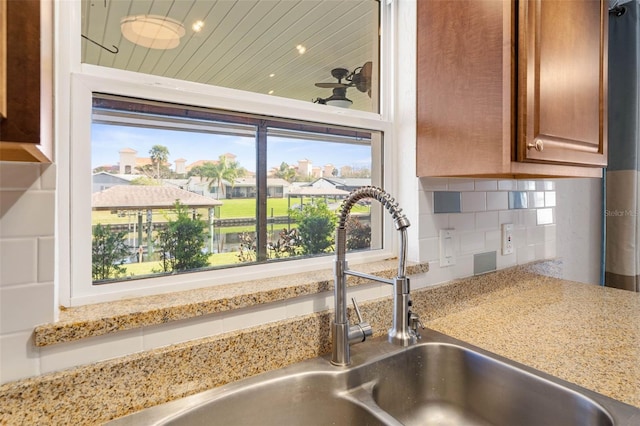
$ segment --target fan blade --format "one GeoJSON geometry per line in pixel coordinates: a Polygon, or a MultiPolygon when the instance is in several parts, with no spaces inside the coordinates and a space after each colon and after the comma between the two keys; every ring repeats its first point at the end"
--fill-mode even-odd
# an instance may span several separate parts
{"type": "Polygon", "coordinates": [[[315,86],[321,88],[344,88],[349,87],[348,85],[341,83],[315,83],[315,86]]]}

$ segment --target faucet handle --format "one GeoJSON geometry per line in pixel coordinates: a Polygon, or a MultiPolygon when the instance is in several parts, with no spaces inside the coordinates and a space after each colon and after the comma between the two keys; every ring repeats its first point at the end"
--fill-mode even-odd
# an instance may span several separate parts
{"type": "Polygon", "coordinates": [[[358,319],[358,324],[354,325],[349,328],[349,332],[348,339],[350,343],[361,342],[365,341],[367,337],[371,337],[373,334],[373,330],[370,324],[364,321],[355,298],[352,298],[352,302],[354,306],[356,315],[358,319]]]}
{"type": "Polygon", "coordinates": [[[358,322],[362,324],[363,320],[359,307],[355,298],[356,297],[352,297],[352,300],[351,298],[355,311],[356,315],[358,319],[358,322]]]}
{"type": "Polygon", "coordinates": [[[415,333],[417,338],[420,339],[421,337],[420,333],[418,329],[418,328],[425,329],[424,325],[420,322],[419,315],[415,313],[410,311],[409,316],[409,323],[410,327],[415,333]]]}

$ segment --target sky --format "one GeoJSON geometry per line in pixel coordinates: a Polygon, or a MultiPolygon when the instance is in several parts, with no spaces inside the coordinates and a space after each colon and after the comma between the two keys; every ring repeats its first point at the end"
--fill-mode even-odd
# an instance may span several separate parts
{"type": "MultiPolygon", "coordinates": [[[[169,151],[169,161],[171,165],[177,158],[185,158],[188,165],[198,160],[217,160],[220,155],[227,153],[235,154],[240,165],[250,171],[255,171],[255,139],[251,137],[218,135],[208,133],[188,132],[106,124],[92,124],[92,169],[104,165],[116,165],[119,161],[119,151],[125,148],[130,148],[138,151],[137,157],[149,157],[149,151],[153,145],[165,145],[169,151]]],[[[269,137],[267,158],[268,168],[277,167],[284,161],[290,165],[297,165],[298,160],[306,159],[311,160],[314,166],[323,166],[331,163],[338,169],[344,165],[356,168],[371,168],[371,152],[369,146],[321,142],[277,137],[269,137]]]]}

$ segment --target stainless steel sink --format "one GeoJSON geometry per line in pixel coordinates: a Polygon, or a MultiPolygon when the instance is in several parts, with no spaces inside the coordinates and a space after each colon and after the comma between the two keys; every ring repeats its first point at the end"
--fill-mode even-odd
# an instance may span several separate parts
{"type": "Polygon", "coordinates": [[[352,366],[345,368],[332,367],[327,357],[317,358],[145,410],[113,421],[113,425],[296,425],[503,425],[550,425],[577,426],[640,425],[640,409],[619,402],[427,329],[420,344],[405,348],[391,345],[380,338],[355,347],[352,352],[352,366]]]}

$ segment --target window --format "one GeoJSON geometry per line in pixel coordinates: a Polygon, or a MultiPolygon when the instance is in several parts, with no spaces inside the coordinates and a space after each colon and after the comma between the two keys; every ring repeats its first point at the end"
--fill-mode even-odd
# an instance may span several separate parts
{"type": "MultiPolygon", "coordinates": [[[[393,143],[392,123],[387,115],[390,89],[378,76],[389,66],[379,59],[379,50],[387,51],[388,42],[380,44],[380,18],[390,6],[373,0],[338,2],[304,0],[281,3],[268,1],[226,2],[205,0],[174,2],[155,0],[153,13],[182,23],[186,34],[175,49],[149,47],[126,38],[120,27],[121,20],[139,14],[140,1],[58,2],[57,29],[60,45],[58,59],[57,140],[68,141],[57,145],[58,206],[60,304],[75,305],[248,280],[262,277],[332,267],[331,248],[286,248],[288,234],[280,238],[280,231],[298,231],[307,205],[324,204],[330,212],[340,201],[340,190],[369,183],[392,189],[391,173],[382,173],[393,143]],[[207,264],[177,268],[171,233],[163,233],[182,218],[199,221],[203,244],[194,252],[205,256],[207,264]],[[122,251],[109,262],[126,267],[126,273],[94,275],[92,248],[97,225],[102,225],[103,237],[120,233],[122,251]],[[236,5],[226,19],[215,24],[205,43],[185,19],[172,14],[186,5],[193,11],[236,5]],[[120,186],[142,186],[148,201],[161,198],[153,191],[165,192],[160,206],[95,200],[95,195],[120,186]],[[220,68],[218,78],[205,81],[189,78],[179,71],[207,59],[211,65],[227,63],[232,55],[236,64],[220,68]],[[268,63],[279,65],[278,71],[268,73],[266,81],[277,82],[273,93],[264,90],[255,69],[267,70],[268,63]],[[273,6],[268,20],[251,24],[256,9],[273,6]],[[222,161],[239,173],[216,178],[222,161]],[[198,197],[181,199],[165,189],[170,186],[198,197]],[[272,52],[270,62],[258,59],[254,47],[272,52]],[[332,102],[331,95],[353,101],[351,105],[332,102]],[[216,43],[226,49],[203,53],[216,43]],[[241,76],[242,64],[255,74],[241,76]],[[148,261],[156,262],[153,266],[133,271],[148,261]],[[287,46],[287,55],[278,55],[281,46],[287,46]],[[257,37],[254,28],[264,30],[257,37]]],[[[350,261],[385,259],[394,254],[393,228],[378,206],[362,204],[356,212],[364,229],[361,240],[353,243],[350,261]]]]}
{"type": "MultiPolygon", "coordinates": [[[[380,165],[372,163],[372,150],[381,150],[381,132],[357,130],[254,115],[232,113],[94,93],[92,104],[91,148],[92,152],[92,276],[94,285],[165,275],[331,254],[333,250],[336,210],[351,190],[364,185],[379,184],[379,176],[372,176],[372,170],[381,170],[380,165]]],[[[362,201],[353,210],[349,221],[348,248],[354,250],[380,249],[381,223],[372,223],[372,205],[362,201]]]]}

